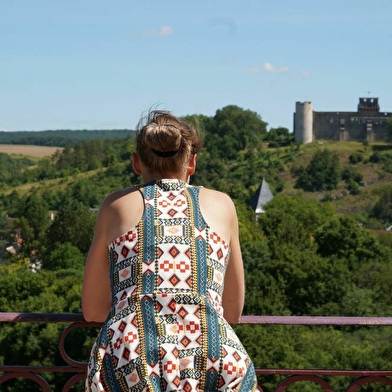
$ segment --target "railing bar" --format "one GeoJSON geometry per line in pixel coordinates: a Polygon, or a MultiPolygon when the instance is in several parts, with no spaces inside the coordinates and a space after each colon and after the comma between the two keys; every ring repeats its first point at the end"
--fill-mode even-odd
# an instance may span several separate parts
{"type": "MultiPolygon", "coordinates": [[[[248,324],[277,325],[331,325],[342,326],[346,325],[357,326],[392,326],[392,317],[357,317],[335,316],[331,317],[323,316],[258,316],[249,315],[241,317],[239,324],[250,325],[248,324]]],[[[86,327],[99,327],[101,323],[89,323],[85,322],[81,313],[70,313],[66,314],[50,313],[12,313],[0,312],[0,322],[39,322],[64,323],[83,322],[86,327]]]]}
{"type": "Polygon", "coordinates": [[[360,326],[392,326],[392,317],[343,317],[311,316],[253,316],[242,316],[240,320],[240,324],[283,325],[331,325],[341,326],[345,325],[360,326]]]}
{"type": "Polygon", "coordinates": [[[319,369],[254,369],[258,375],[299,375],[338,376],[392,376],[392,370],[384,370],[386,371],[378,370],[341,370],[319,369]]]}
{"type": "MultiPolygon", "coordinates": [[[[0,312],[0,322],[52,322],[62,322],[66,323],[73,322],[78,322],[85,321],[81,313],[70,313],[66,314],[52,313],[12,313],[0,312]]],[[[90,326],[90,323],[87,323],[87,325],[90,326]]]]}
{"type": "Polygon", "coordinates": [[[82,367],[56,366],[26,366],[8,365],[0,366],[0,372],[12,372],[17,373],[21,372],[38,373],[48,372],[65,373],[82,373],[86,371],[87,363],[86,366],[82,368],[82,367]]]}

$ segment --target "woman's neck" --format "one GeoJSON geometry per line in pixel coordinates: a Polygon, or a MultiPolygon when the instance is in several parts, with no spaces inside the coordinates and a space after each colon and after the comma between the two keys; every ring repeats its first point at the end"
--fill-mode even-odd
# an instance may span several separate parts
{"type": "Polygon", "coordinates": [[[152,174],[142,175],[142,179],[143,183],[147,183],[156,181],[164,179],[176,179],[189,183],[189,177],[186,173],[182,174],[176,174],[156,175],[152,174]]]}

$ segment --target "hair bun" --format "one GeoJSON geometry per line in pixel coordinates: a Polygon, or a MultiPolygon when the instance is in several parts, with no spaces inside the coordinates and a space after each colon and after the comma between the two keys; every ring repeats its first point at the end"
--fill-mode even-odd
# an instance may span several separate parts
{"type": "Polygon", "coordinates": [[[154,110],[149,112],[147,116],[143,117],[139,122],[136,129],[136,150],[144,164],[151,172],[164,174],[169,173],[178,173],[186,169],[191,155],[198,152],[202,143],[202,139],[199,132],[190,124],[167,111],[154,110]]]}
{"type": "Polygon", "coordinates": [[[163,118],[158,118],[156,123],[155,121],[147,125],[144,129],[144,143],[150,148],[156,151],[161,152],[176,152],[181,149],[183,140],[180,129],[178,129],[175,125],[161,119],[163,118]]]}

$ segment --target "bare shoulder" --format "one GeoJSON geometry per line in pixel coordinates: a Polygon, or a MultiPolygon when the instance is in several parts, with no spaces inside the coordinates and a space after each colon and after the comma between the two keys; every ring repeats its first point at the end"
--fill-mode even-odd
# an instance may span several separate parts
{"type": "Polygon", "coordinates": [[[201,212],[207,224],[229,244],[234,236],[237,224],[237,216],[235,207],[233,202],[229,195],[219,191],[205,188],[201,188],[199,200],[201,212]]]}
{"type": "Polygon", "coordinates": [[[227,194],[223,192],[207,188],[201,188],[201,192],[200,193],[203,200],[203,202],[205,202],[209,204],[213,204],[214,208],[218,207],[219,206],[225,209],[235,210],[235,207],[233,201],[228,194],[227,194]]]}
{"type": "Polygon", "coordinates": [[[140,187],[138,186],[134,186],[110,193],[103,201],[99,210],[96,228],[96,230],[103,230],[105,241],[108,244],[126,232],[137,224],[142,217],[144,206],[142,197],[139,191],[140,187]]]}
{"type": "Polygon", "coordinates": [[[139,197],[139,192],[140,186],[136,185],[134,186],[115,191],[107,195],[104,199],[101,205],[100,209],[103,210],[114,208],[119,205],[126,200],[128,200],[128,198],[139,197]]]}

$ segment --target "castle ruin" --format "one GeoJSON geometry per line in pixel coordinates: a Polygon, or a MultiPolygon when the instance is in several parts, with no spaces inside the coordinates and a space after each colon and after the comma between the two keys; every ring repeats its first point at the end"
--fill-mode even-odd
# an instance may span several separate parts
{"type": "Polygon", "coordinates": [[[359,98],[358,108],[356,112],[323,112],[313,111],[312,102],[296,102],[296,110],[294,114],[294,129],[295,141],[305,144],[313,141],[322,139],[326,140],[349,141],[366,141],[370,142],[383,141],[388,141],[388,136],[387,125],[392,117],[392,112],[380,112],[378,98],[359,98]]]}

